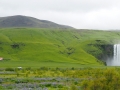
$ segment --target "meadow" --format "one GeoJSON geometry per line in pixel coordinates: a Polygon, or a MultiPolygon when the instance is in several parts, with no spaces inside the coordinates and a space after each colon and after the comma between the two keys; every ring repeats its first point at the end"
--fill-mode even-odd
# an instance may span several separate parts
{"type": "Polygon", "coordinates": [[[119,90],[120,86],[120,69],[119,67],[115,67],[93,68],[89,67],[85,68],[51,68],[43,67],[35,69],[28,67],[30,68],[21,68],[23,69],[17,68],[10,68],[0,69],[0,90],[119,90]]]}

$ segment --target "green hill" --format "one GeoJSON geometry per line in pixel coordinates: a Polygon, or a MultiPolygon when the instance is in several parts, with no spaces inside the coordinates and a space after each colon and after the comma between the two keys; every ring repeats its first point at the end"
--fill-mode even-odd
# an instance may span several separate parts
{"type": "MultiPolygon", "coordinates": [[[[88,53],[86,49],[90,47],[86,45],[89,44],[90,44],[96,41],[96,40],[107,41],[107,43],[115,43],[112,41],[119,39],[120,37],[120,32],[107,31],[81,30],[58,29],[48,29],[24,28],[1,28],[0,31],[0,57],[2,57],[5,59],[2,61],[0,61],[0,67],[16,67],[20,66],[25,67],[40,67],[44,66],[49,67],[72,67],[91,66],[103,66],[103,65],[96,57],[89,53],[88,53]]],[[[98,49],[96,50],[100,50],[96,47],[93,47],[93,50],[98,49]]]]}

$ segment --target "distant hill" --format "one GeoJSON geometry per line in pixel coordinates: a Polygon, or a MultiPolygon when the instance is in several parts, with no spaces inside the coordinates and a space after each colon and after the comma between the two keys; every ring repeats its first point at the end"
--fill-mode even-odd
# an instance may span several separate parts
{"type": "Polygon", "coordinates": [[[69,26],[57,24],[53,22],[45,20],[41,20],[31,17],[25,16],[17,15],[15,16],[1,17],[0,18],[0,27],[3,28],[19,27],[23,27],[38,28],[57,28],[68,29],[72,29],[74,28],[69,26]]]}

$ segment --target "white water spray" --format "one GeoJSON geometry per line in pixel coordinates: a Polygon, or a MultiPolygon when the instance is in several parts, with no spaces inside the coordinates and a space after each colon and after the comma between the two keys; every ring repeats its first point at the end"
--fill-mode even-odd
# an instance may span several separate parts
{"type": "Polygon", "coordinates": [[[114,53],[113,58],[108,58],[110,59],[106,60],[107,66],[120,66],[120,44],[115,44],[113,48],[114,48],[114,53]]]}
{"type": "Polygon", "coordinates": [[[114,47],[114,53],[113,60],[111,62],[111,66],[120,66],[120,44],[115,44],[114,47]]]}

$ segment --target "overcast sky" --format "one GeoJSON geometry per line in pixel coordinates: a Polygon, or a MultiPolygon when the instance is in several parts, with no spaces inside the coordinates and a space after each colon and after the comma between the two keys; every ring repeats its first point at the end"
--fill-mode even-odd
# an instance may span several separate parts
{"type": "Polygon", "coordinates": [[[72,26],[79,29],[120,29],[120,0],[0,0],[0,17],[16,15],[20,15],[31,16],[39,19],[52,21],[56,23],[61,24],[72,26]]]}

